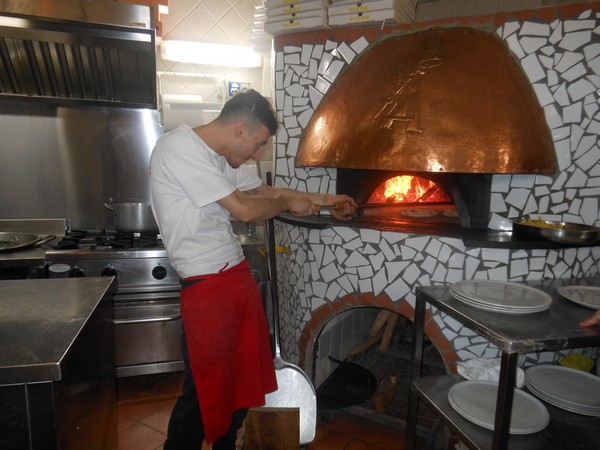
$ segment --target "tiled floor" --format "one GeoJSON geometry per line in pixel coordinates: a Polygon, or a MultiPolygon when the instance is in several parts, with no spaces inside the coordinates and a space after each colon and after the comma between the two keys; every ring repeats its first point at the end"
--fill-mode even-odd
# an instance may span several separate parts
{"type": "MultiPolygon", "coordinates": [[[[181,374],[166,374],[155,376],[132,377],[117,380],[118,396],[118,450],[151,450],[162,449],[169,417],[181,385],[181,374]]],[[[404,446],[404,433],[394,428],[384,426],[342,411],[329,412],[327,419],[318,420],[315,440],[306,446],[306,450],[402,450],[404,446]]]]}
{"type": "Polygon", "coordinates": [[[181,373],[122,378],[117,380],[118,422],[118,450],[150,450],[161,449],[165,439],[167,426],[172,408],[179,393],[182,381],[181,373]]]}

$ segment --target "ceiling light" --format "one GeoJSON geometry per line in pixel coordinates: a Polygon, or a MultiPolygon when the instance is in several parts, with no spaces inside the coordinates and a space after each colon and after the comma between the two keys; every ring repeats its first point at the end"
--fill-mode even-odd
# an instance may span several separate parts
{"type": "Polygon", "coordinates": [[[160,44],[160,54],[162,59],[173,61],[199,64],[203,64],[230,67],[260,67],[262,64],[262,58],[249,47],[233,45],[205,43],[188,41],[168,40],[162,40],[160,44]]]}

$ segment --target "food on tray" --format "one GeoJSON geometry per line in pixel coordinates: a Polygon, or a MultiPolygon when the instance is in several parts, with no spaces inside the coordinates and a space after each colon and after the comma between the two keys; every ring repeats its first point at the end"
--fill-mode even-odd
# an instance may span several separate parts
{"type": "Polygon", "coordinates": [[[513,222],[513,230],[517,235],[521,234],[524,235],[537,237],[563,244],[589,244],[597,241],[600,228],[574,223],[529,218],[513,222]]]}
{"type": "Polygon", "coordinates": [[[442,212],[442,215],[448,217],[458,217],[458,211],[457,213],[456,209],[447,209],[442,212]]]}
{"type": "Polygon", "coordinates": [[[564,229],[568,228],[568,224],[563,222],[552,222],[541,219],[533,219],[529,218],[520,221],[519,223],[523,225],[539,227],[543,228],[556,229],[564,229]]]}
{"type": "Polygon", "coordinates": [[[436,216],[439,212],[426,209],[406,209],[408,210],[401,211],[401,215],[403,215],[409,217],[413,217],[417,218],[422,217],[431,217],[436,216]]]}

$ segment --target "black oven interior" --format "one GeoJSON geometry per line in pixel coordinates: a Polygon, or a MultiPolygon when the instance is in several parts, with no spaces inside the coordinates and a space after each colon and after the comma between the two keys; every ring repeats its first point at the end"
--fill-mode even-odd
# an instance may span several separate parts
{"type": "Polygon", "coordinates": [[[361,205],[367,203],[372,193],[385,181],[399,175],[415,175],[432,181],[447,193],[450,197],[458,215],[458,221],[461,227],[473,229],[487,229],[490,217],[490,203],[492,174],[456,173],[422,172],[405,172],[382,170],[337,168],[337,193],[345,193],[355,198],[361,205]]]}

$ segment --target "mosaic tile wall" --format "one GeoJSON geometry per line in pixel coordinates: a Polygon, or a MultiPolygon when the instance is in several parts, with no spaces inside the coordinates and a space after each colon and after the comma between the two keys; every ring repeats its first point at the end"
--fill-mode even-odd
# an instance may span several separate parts
{"type": "MultiPolygon", "coordinates": [[[[418,286],[447,283],[476,278],[513,281],[591,276],[599,275],[600,247],[528,250],[466,248],[461,240],[347,227],[313,230],[279,223],[278,241],[292,250],[290,255],[279,255],[282,297],[290,301],[282,309],[282,318],[288,322],[282,328],[284,354],[297,361],[304,358],[297,344],[312,315],[322,307],[348,294],[361,293],[385,294],[394,302],[414,303],[414,289],[418,286]]],[[[495,175],[492,188],[490,229],[507,229],[511,219],[531,214],[554,220],[600,225],[598,213],[600,193],[598,90],[600,86],[600,39],[597,28],[600,24],[600,2],[581,8],[556,8],[467,19],[475,26],[489,26],[506,42],[531,82],[543,108],[554,139],[560,170],[558,176],[495,175]]],[[[275,101],[282,125],[277,136],[275,173],[276,185],[304,190],[335,193],[336,169],[295,167],[295,159],[300,137],[314,110],[338,75],[380,34],[332,33],[319,40],[290,39],[275,49],[275,101]]],[[[497,356],[498,350],[473,332],[437,311],[434,319],[454,346],[460,359],[497,356]]],[[[557,354],[528,355],[537,360],[557,359],[557,354]]],[[[465,25],[465,20],[457,20],[456,24],[465,25]]]]}

